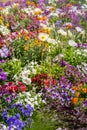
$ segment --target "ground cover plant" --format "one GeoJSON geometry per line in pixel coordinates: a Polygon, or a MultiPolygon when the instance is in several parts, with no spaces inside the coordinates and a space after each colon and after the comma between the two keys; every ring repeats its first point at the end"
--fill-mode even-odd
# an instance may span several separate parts
{"type": "Polygon", "coordinates": [[[9,0],[11,1],[3,2],[5,1],[0,2],[0,130],[63,130],[87,130],[87,1],[73,0],[9,0]]]}

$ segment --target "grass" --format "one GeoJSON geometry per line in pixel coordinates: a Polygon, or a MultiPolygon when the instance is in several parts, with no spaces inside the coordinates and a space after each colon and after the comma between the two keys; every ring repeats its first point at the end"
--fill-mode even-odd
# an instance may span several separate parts
{"type": "Polygon", "coordinates": [[[63,126],[63,123],[60,121],[61,115],[62,114],[58,115],[57,114],[57,118],[54,111],[50,111],[48,112],[46,108],[45,110],[41,109],[43,110],[38,110],[38,112],[34,112],[33,116],[33,120],[31,128],[24,129],[27,130],[56,130],[58,128],[63,126]]]}

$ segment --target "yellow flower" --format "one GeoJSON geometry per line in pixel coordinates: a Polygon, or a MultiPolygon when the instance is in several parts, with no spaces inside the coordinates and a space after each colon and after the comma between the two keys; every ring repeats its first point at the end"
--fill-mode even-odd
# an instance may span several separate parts
{"type": "Polygon", "coordinates": [[[6,23],[5,26],[8,27],[9,27],[9,23],[6,23]]]}
{"type": "Polygon", "coordinates": [[[26,45],[24,45],[24,50],[28,50],[29,47],[26,45]]]}
{"type": "Polygon", "coordinates": [[[42,12],[43,11],[39,8],[35,8],[34,10],[34,14],[37,15],[41,14],[42,12]]]}
{"type": "Polygon", "coordinates": [[[30,47],[34,47],[34,43],[30,43],[30,47]]]}
{"type": "Polygon", "coordinates": [[[38,39],[42,41],[46,41],[48,39],[49,35],[45,33],[39,33],[38,38],[38,39]]]}
{"type": "Polygon", "coordinates": [[[4,20],[0,19],[0,24],[3,24],[3,21],[4,20]]]}
{"type": "Polygon", "coordinates": [[[30,39],[28,35],[26,35],[24,39],[26,40],[26,41],[30,39]]]}

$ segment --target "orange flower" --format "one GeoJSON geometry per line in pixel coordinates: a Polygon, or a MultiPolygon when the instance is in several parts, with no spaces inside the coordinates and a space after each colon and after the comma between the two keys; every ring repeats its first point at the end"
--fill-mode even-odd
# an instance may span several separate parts
{"type": "Polygon", "coordinates": [[[49,11],[53,11],[54,9],[54,7],[50,7],[49,11]]]}
{"type": "Polygon", "coordinates": [[[43,32],[43,31],[39,29],[38,32],[38,33],[43,32]]]}
{"type": "Polygon", "coordinates": [[[42,17],[37,17],[37,20],[40,20],[38,21],[42,20],[42,17]]]}
{"type": "Polygon", "coordinates": [[[70,24],[66,25],[67,30],[68,29],[71,29],[73,27],[71,26],[73,25],[70,24]]]}
{"type": "Polygon", "coordinates": [[[69,3],[65,5],[67,6],[65,7],[72,7],[73,5],[69,3]]]}
{"type": "Polygon", "coordinates": [[[78,98],[76,97],[72,99],[72,103],[76,105],[78,101],[78,98]]]}
{"type": "Polygon", "coordinates": [[[87,93],[87,88],[83,88],[82,91],[85,93],[87,93]]]}
{"type": "Polygon", "coordinates": [[[80,98],[81,101],[84,101],[84,98],[80,98]]]}
{"type": "Polygon", "coordinates": [[[80,93],[81,92],[76,92],[75,95],[75,97],[79,97],[80,93]]]}
{"type": "Polygon", "coordinates": [[[42,18],[43,21],[47,20],[47,18],[48,17],[44,16],[42,18]]]}
{"type": "Polygon", "coordinates": [[[4,8],[2,7],[0,7],[0,10],[4,10],[4,8]]]}
{"type": "Polygon", "coordinates": [[[81,82],[78,86],[78,87],[82,87],[83,85],[81,82]]]}
{"type": "Polygon", "coordinates": [[[18,33],[18,37],[21,38],[22,36],[22,34],[20,33],[18,33]]]}
{"type": "Polygon", "coordinates": [[[73,89],[74,90],[78,90],[78,87],[77,86],[73,86],[72,90],[73,89]]]}

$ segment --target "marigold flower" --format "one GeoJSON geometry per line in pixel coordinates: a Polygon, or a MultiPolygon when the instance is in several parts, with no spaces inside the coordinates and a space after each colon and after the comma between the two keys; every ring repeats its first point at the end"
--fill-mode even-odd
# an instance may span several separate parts
{"type": "Polygon", "coordinates": [[[76,92],[75,95],[75,97],[79,97],[80,96],[80,92],[76,92]]]}
{"type": "Polygon", "coordinates": [[[87,93],[87,88],[83,88],[82,91],[85,93],[87,93]]]}
{"type": "Polygon", "coordinates": [[[83,85],[81,82],[78,86],[78,87],[82,87],[83,85]]]}
{"type": "Polygon", "coordinates": [[[76,97],[72,99],[72,103],[76,105],[78,101],[78,98],[76,97]]]}
{"type": "Polygon", "coordinates": [[[43,21],[47,20],[47,18],[48,17],[44,16],[42,18],[43,21]]]}
{"type": "Polygon", "coordinates": [[[78,87],[77,86],[73,86],[72,89],[74,90],[78,90],[78,87]]]}

